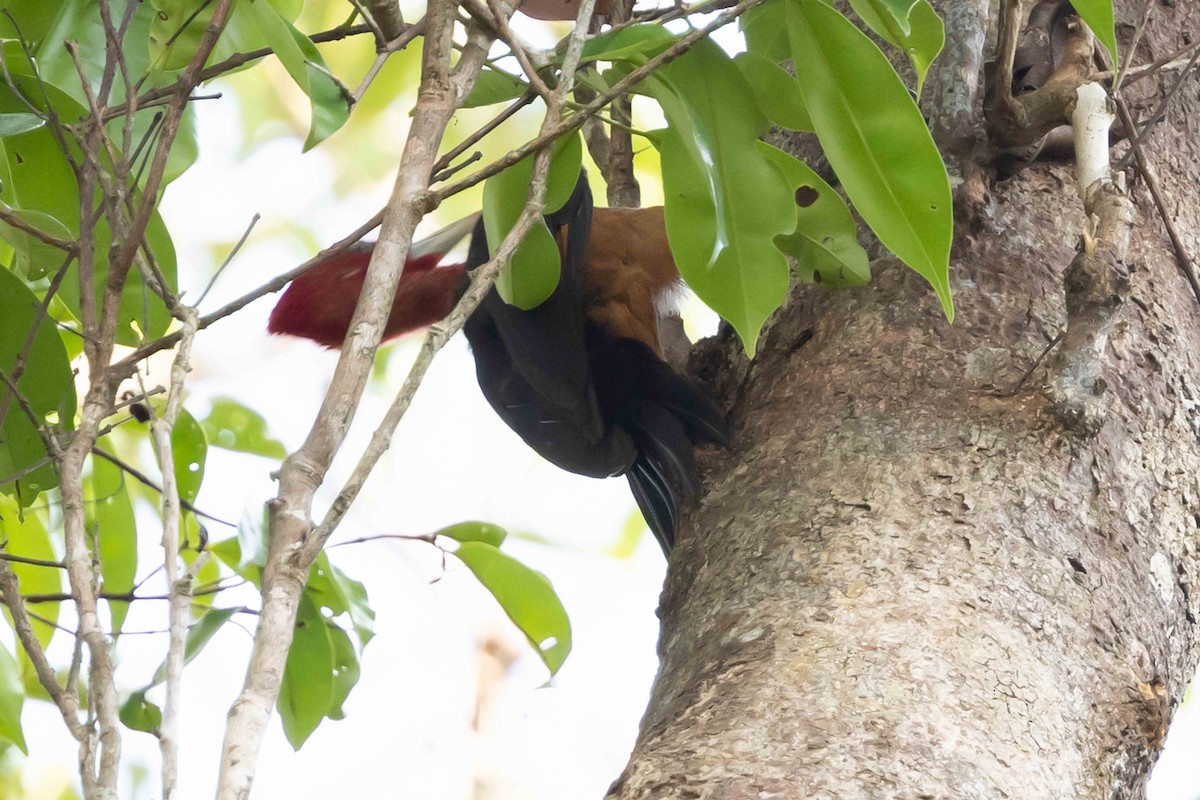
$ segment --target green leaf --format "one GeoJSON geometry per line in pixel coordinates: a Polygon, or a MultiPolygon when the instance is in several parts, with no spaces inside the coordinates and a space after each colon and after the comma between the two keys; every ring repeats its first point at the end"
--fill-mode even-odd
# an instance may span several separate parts
{"type": "Polygon", "coordinates": [[[0,138],[13,136],[35,130],[45,125],[45,121],[39,116],[29,113],[15,112],[17,113],[0,113],[0,138]]]}
{"type": "Polygon", "coordinates": [[[886,41],[905,52],[911,61],[917,76],[916,94],[920,96],[925,78],[932,63],[944,46],[944,24],[928,0],[917,0],[912,6],[901,10],[897,7],[909,2],[899,3],[895,0],[850,0],[851,6],[869,28],[886,41]]]}
{"type": "MultiPolygon", "coordinates": [[[[531,228],[496,282],[497,291],[506,302],[524,309],[532,309],[546,300],[558,285],[561,259],[559,248],[544,221],[538,220],[531,228]]],[[[484,182],[483,217],[490,253],[494,255],[502,241],[517,221],[526,202],[532,177],[533,159],[532,154],[484,182]]],[[[582,154],[581,137],[576,132],[554,143],[544,202],[545,210],[552,211],[561,208],[568,200],[579,177],[582,154]]]]}
{"type": "Polygon", "coordinates": [[[203,428],[187,410],[181,408],[171,433],[172,454],[179,497],[190,504],[195,502],[203,481],[208,445],[203,428]]]}
{"type": "Polygon", "coordinates": [[[277,703],[286,737],[294,749],[298,750],[329,712],[333,698],[334,677],[333,673],[334,649],[325,620],[309,594],[305,593],[300,599],[293,640],[288,656],[277,703]]]}
{"type": "Polygon", "coordinates": [[[658,24],[650,23],[643,23],[623,28],[617,31],[603,34],[590,39],[586,42],[581,55],[581,63],[593,61],[631,61],[642,62],[653,57],[677,41],[677,37],[658,24]]]}
{"type": "Polygon", "coordinates": [[[216,8],[216,3],[197,2],[193,0],[150,0],[150,5],[155,11],[148,33],[150,60],[156,69],[167,70],[178,70],[187,66],[194,57],[216,8]]]}
{"type": "Polygon", "coordinates": [[[764,116],[777,126],[791,130],[812,132],[813,127],[812,121],[804,107],[803,97],[795,78],[775,62],[756,53],[747,51],[735,56],[734,63],[738,66],[752,91],[764,116]]]}
{"type": "MultiPolygon", "coordinates": [[[[39,239],[23,230],[0,222],[0,236],[12,245],[14,253],[13,267],[15,272],[28,280],[35,280],[58,270],[66,258],[62,250],[44,243],[39,239]]],[[[61,222],[48,214],[34,210],[13,209],[0,201],[0,206],[32,227],[62,240],[70,240],[74,235],[61,222]]]]}
{"type": "Polygon", "coordinates": [[[506,530],[491,523],[476,521],[465,521],[441,529],[435,532],[433,536],[443,536],[461,542],[482,542],[498,548],[508,535],[506,530]]]}
{"type": "Polygon", "coordinates": [[[353,688],[357,683],[361,673],[358,654],[354,645],[346,631],[336,626],[327,624],[326,628],[330,639],[332,662],[330,703],[326,715],[329,719],[338,720],[345,718],[343,706],[353,688]]]}
{"type": "Polygon", "coordinates": [[[1109,52],[1113,64],[1119,64],[1118,51],[1115,33],[1113,0],[1072,0],[1072,5],[1080,17],[1088,26],[1109,52]]]}
{"type": "Polygon", "coordinates": [[[484,68],[479,75],[471,91],[460,108],[472,108],[486,106],[512,100],[523,95],[529,88],[527,84],[518,78],[501,70],[490,68],[484,68]]]}
{"type": "Polygon", "coordinates": [[[235,400],[225,397],[213,399],[209,414],[201,423],[209,444],[225,449],[282,460],[288,453],[282,443],[268,435],[266,420],[261,415],[235,400]]]}
{"type": "Polygon", "coordinates": [[[162,712],[158,706],[146,700],[144,690],[132,694],[121,707],[119,711],[119,718],[124,725],[132,730],[141,731],[153,734],[157,732],[162,722],[162,712]]]}
{"type": "Polygon", "coordinates": [[[785,0],[791,48],[803,67],[797,78],[822,146],[856,209],[886,247],[934,285],[948,320],[954,319],[948,277],[948,267],[953,228],[953,211],[948,177],[940,156],[917,107],[886,58],[870,40],[839,13],[819,0],[785,0]]]}
{"type": "Polygon", "coordinates": [[[17,660],[4,646],[0,645],[0,736],[16,745],[22,753],[29,754],[25,740],[21,723],[21,716],[25,695],[20,667],[17,660]]]}
{"type": "MultiPolygon", "coordinates": [[[[39,212],[61,223],[74,239],[78,235],[80,202],[74,173],[51,129],[45,127],[0,140],[0,198],[8,207],[26,212],[39,212]]],[[[144,338],[155,338],[165,332],[172,318],[162,300],[145,285],[140,270],[134,268],[129,271],[121,293],[116,340],[118,344],[136,347],[144,338]]],[[[46,103],[43,92],[63,124],[71,124],[87,116],[82,105],[52,85],[41,85],[33,77],[13,74],[12,86],[0,82],[0,113],[27,111],[26,101],[42,109],[46,103]]],[[[145,232],[149,251],[171,290],[175,289],[177,264],[173,244],[159,213],[154,211],[145,232]]],[[[96,224],[94,242],[95,290],[98,304],[102,297],[107,276],[111,231],[102,217],[96,224]]],[[[79,279],[74,265],[60,287],[58,296],[76,317],[80,316],[79,279]]],[[[72,141],[69,145],[76,160],[83,157],[72,141]]],[[[43,272],[62,263],[57,257],[43,272]]],[[[133,200],[140,201],[139,193],[133,191],[133,200]]],[[[0,228],[0,236],[12,229],[0,228]]]]}
{"type": "Polygon", "coordinates": [[[260,32],[293,80],[310,97],[312,116],[310,128],[303,150],[309,150],[342,127],[348,118],[353,99],[350,93],[330,72],[312,40],[299,31],[267,2],[251,3],[260,32]]]}
{"type": "Polygon", "coordinates": [[[792,58],[785,19],[785,9],[782,2],[770,2],[752,8],[739,17],[739,26],[746,41],[748,51],[765,58],[776,64],[792,58]]]}
{"type": "MultiPolygon", "coordinates": [[[[121,594],[131,592],[135,584],[138,561],[136,519],[122,469],[103,458],[93,455],[91,472],[85,489],[88,505],[89,530],[95,530],[98,537],[102,587],[105,592],[121,594]]],[[[128,613],[129,602],[110,599],[109,604],[114,634],[119,632],[128,613]]],[[[108,453],[116,453],[111,439],[104,438],[98,441],[98,447],[108,453]]]]}
{"type": "Polygon", "coordinates": [[[543,575],[488,544],[481,542],[463,542],[454,553],[472,572],[480,582],[493,596],[507,615],[527,638],[553,675],[560,669],[571,649],[571,631],[569,619],[549,580],[543,575]]]}
{"type": "Polygon", "coordinates": [[[790,279],[786,260],[771,242],[775,236],[795,230],[794,205],[784,178],[762,155],[755,143],[768,126],[743,75],[715,42],[701,41],[685,54],[663,68],[647,81],[647,88],[659,102],[670,124],[660,140],[667,235],[682,276],[699,297],[737,330],[748,353],[752,355],[763,323],[784,300],[790,279]]]}
{"type": "MultiPolygon", "coordinates": [[[[15,499],[0,494],[0,540],[4,545],[4,552],[30,559],[36,559],[52,563],[58,560],[48,531],[41,514],[33,510],[22,510],[15,499]]],[[[13,561],[8,565],[17,577],[23,595],[62,593],[63,588],[63,569],[13,561]]],[[[59,617],[60,607],[59,602],[37,603],[37,614],[48,621],[30,620],[36,635],[43,648],[47,647],[57,630],[54,626],[59,617]]]]}
{"type": "Polygon", "coordinates": [[[856,225],[851,212],[839,195],[806,164],[793,156],[764,142],[758,142],[763,154],[785,175],[797,201],[797,224],[795,233],[775,238],[776,246],[795,259],[800,277],[807,282],[819,281],[826,286],[843,287],[863,284],[870,280],[870,268],[867,253],[858,242],[856,225]]]}
{"type": "Polygon", "coordinates": [[[51,319],[38,316],[39,301],[17,276],[7,269],[0,268],[0,370],[12,377],[19,357],[25,353],[24,372],[16,382],[20,395],[27,403],[34,420],[7,386],[0,384],[0,481],[23,470],[31,470],[22,477],[0,486],[0,492],[16,497],[23,506],[29,506],[41,492],[58,486],[58,479],[38,430],[44,424],[58,430],[73,430],[76,403],[73,374],[62,342],[51,319]],[[27,354],[24,346],[31,330],[35,332],[27,354]]]}
{"type": "MultiPolygon", "coordinates": [[[[238,612],[238,608],[214,608],[206,612],[199,621],[189,626],[185,640],[185,649],[184,664],[189,664],[204,648],[220,628],[238,612]]],[[[166,680],[166,665],[165,660],[155,672],[150,683],[143,689],[143,693],[153,687],[166,680]]]]}
{"type": "Polygon", "coordinates": [[[374,635],[375,612],[370,608],[367,593],[364,584],[347,576],[330,562],[326,553],[321,553],[314,562],[305,590],[318,606],[328,610],[333,618],[344,613],[348,615],[358,635],[360,646],[364,647],[374,635]]]}

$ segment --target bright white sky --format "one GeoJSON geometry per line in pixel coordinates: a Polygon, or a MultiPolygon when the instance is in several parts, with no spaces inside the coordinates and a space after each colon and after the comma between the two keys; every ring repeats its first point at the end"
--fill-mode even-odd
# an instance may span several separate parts
{"type": "MultiPolygon", "coordinates": [[[[390,449],[334,540],[384,533],[423,533],[460,520],[482,519],[551,539],[555,547],[514,541],[505,548],[549,576],[567,607],[574,628],[574,652],[551,686],[539,661],[468,572],[453,565],[444,573],[438,553],[426,544],[383,542],[350,545],[330,551],[334,564],[366,584],[377,616],[377,636],[364,653],[362,677],[346,706],[347,720],[324,723],[298,755],[289,746],[276,719],[270,728],[253,793],[258,798],[379,797],[461,800],[478,796],[474,781],[486,780],[493,800],[596,800],[625,764],[656,668],[657,602],[665,565],[648,535],[632,558],[620,562],[602,555],[635,509],[624,480],[597,481],[569,475],[543,462],[494,416],[475,385],[473,360],[460,336],[439,356],[390,449]],[[479,674],[479,642],[496,638],[521,655],[495,699],[482,737],[471,731],[479,674]]],[[[302,156],[299,139],[277,141],[239,162],[230,157],[240,146],[233,104],[201,117],[201,162],[168,190],[163,210],[179,251],[184,286],[194,298],[212,266],[210,244],[236,241],[256,211],[264,216],[259,231],[207,297],[203,310],[211,310],[312,255],[268,232],[297,218],[313,222],[323,244],[338,239],[384,204],[392,175],[351,199],[334,199],[327,190],[335,167],[320,149],[302,156]]],[[[197,342],[187,408],[201,418],[211,397],[232,396],[267,416],[273,434],[294,450],[308,431],[336,357],[304,342],[266,337],[269,298],[202,333],[197,342]]],[[[212,798],[225,713],[240,687],[253,619],[243,618],[245,630],[229,624],[186,671],[181,798],[212,798]]],[[[199,507],[233,521],[274,495],[269,461],[211,449],[199,507]]],[[[74,768],[75,746],[48,705],[29,704],[25,716],[31,753],[26,774],[29,797],[50,798],[74,768]]],[[[404,375],[417,343],[412,341],[389,354],[385,381],[374,383],[326,486],[340,487],[404,375]]],[[[1200,764],[1191,756],[1200,741],[1200,719],[1180,722],[1191,734],[1169,748],[1175,768],[1155,775],[1151,800],[1200,799],[1200,764]]],[[[162,638],[125,637],[119,677],[126,690],[143,684],[161,660],[162,638]]],[[[157,743],[148,735],[126,732],[124,748],[147,768],[157,771],[157,743]]],[[[165,608],[134,609],[126,630],[162,629],[165,608]]],[[[148,798],[157,778],[137,782],[130,777],[122,797],[148,798]]],[[[160,550],[148,541],[141,563],[157,563],[160,550]]],[[[220,597],[219,605],[255,602],[245,594],[220,597]]],[[[317,498],[320,512],[333,494],[328,490],[317,498]]],[[[232,534],[211,525],[214,540],[232,534]]]]}

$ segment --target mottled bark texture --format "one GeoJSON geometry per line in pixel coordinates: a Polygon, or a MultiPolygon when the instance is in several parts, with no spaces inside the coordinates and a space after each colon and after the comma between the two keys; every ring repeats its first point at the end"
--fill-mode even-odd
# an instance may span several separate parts
{"type": "MultiPolygon", "coordinates": [[[[706,454],[706,495],[679,538],[662,599],[661,671],[629,766],[610,792],[615,798],[847,798],[1140,798],[1169,721],[1197,662],[1200,501],[1200,315],[1140,180],[1130,181],[1140,220],[1129,250],[1132,289],[1109,340],[1101,370],[1107,410],[1098,431],[1074,429],[1049,410],[1044,363],[1016,393],[1009,393],[1065,324],[1064,280],[1083,222],[1070,165],[1035,162],[1010,180],[990,184],[973,222],[960,224],[951,265],[958,319],[947,325],[927,284],[894,261],[880,257],[870,286],[840,293],[798,288],[749,364],[728,336],[697,354],[698,367],[731,411],[736,443],[729,452],[706,454]]],[[[1149,147],[1188,247],[1200,253],[1200,94],[1193,78],[1154,135],[1149,147]]],[[[1157,4],[1138,62],[1166,53],[1200,31],[1197,3],[1157,4]]],[[[1134,106],[1146,108],[1174,76],[1143,81],[1127,93],[1134,106]]],[[[1119,7],[1120,23],[1133,22],[1146,4],[1140,0],[1119,7]]]]}

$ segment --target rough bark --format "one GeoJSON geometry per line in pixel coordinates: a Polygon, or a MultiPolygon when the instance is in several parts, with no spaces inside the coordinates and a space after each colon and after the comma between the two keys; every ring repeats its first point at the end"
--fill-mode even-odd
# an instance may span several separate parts
{"type": "MultiPolygon", "coordinates": [[[[947,325],[928,286],[903,266],[881,257],[870,286],[842,293],[799,287],[749,364],[728,336],[698,354],[698,367],[730,409],[736,436],[732,451],[707,454],[706,495],[681,536],[662,597],[661,669],[630,765],[609,793],[615,798],[1140,798],[1169,720],[1197,663],[1200,494],[1200,313],[1141,182],[1131,188],[1140,219],[1129,250],[1132,289],[1100,365],[1108,412],[1097,432],[1070,427],[1046,401],[1044,363],[1016,393],[1009,393],[1066,323],[1063,280],[1084,222],[1069,165],[1038,163],[986,192],[971,224],[960,224],[951,265],[958,319],[947,325]]],[[[1151,139],[1150,149],[1186,244],[1200,252],[1200,94],[1193,79],[1151,139]]],[[[1137,62],[1161,55],[1200,31],[1200,11],[1193,2],[1157,5],[1137,62]]],[[[1174,76],[1162,76],[1127,93],[1132,100],[1161,93],[1174,76]]],[[[1146,5],[1140,0],[1119,7],[1119,21],[1133,22],[1146,5]]]]}

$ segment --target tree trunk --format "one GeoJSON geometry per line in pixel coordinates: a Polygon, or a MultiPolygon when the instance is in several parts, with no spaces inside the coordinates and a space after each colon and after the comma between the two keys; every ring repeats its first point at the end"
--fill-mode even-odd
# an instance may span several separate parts
{"type": "MultiPolygon", "coordinates": [[[[851,292],[798,288],[749,364],[726,336],[699,355],[715,390],[732,410],[734,448],[707,456],[707,491],[672,558],[662,602],[661,670],[629,767],[609,792],[614,798],[1140,798],[1170,717],[1197,662],[1197,531],[1200,515],[1200,307],[1183,277],[1143,181],[1131,181],[1139,218],[1129,253],[1132,288],[1102,358],[1105,414],[1097,431],[1070,425],[1044,391],[1050,357],[1019,382],[1067,322],[1063,281],[1085,223],[1070,164],[1036,162],[1009,180],[991,184],[972,222],[960,221],[952,262],[957,321],[947,325],[927,284],[887,257],[877,260],[871,285],[851,292]]],[[[1200,252],[1200,98],[1190,79],[1148,143],[1176,224],[1193,253],[1200,252]]],[[[1197,3],[1156,4],[1135,64],[1166,55],[1200,31],[1197,3]]],[[[1131,86],[1125,96],[1146,115],[1178,73],[1164,73],[1131,86]]],[[[1118,3],[1118,33],[1126,47],[1145,2],[1118,3]]],[[[939,10],[959,13],[978,2],[945,2],[939,10]]]]}

